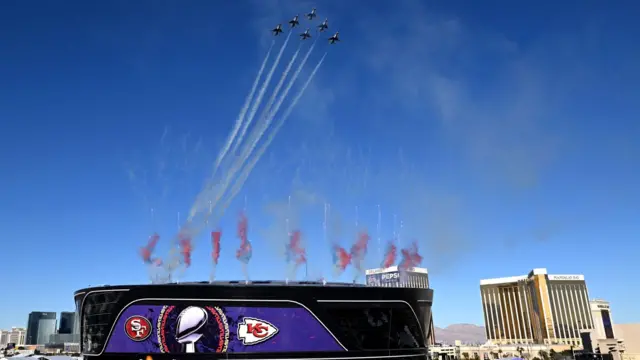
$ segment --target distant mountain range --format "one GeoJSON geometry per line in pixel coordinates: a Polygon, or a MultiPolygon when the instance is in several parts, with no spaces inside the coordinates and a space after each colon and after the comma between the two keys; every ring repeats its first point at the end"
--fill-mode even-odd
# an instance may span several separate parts
{"type": "Polygon", "coordinates": [[[483,344],[487,341],[484,327],[472,324],[453,324],[443,328],[435,327],[435,332],[436,342],[454,345],[455,340],[459,340],[465,344],[483,344]]]}

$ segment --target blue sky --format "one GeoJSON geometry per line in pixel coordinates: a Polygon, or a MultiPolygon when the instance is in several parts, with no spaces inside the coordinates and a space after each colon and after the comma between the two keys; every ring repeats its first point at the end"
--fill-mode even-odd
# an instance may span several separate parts
{"type": "MultiPolygon", "coordinates": [[[[148,275],[136,252],[153,230],[161,233],[160,254],[166,253],[179,221],[188,212],[234,122],[272,39],[267,30],[316,5],[320,20],[328,16],[332,32],[339,29],[343,41],[334,47],[318,41],[292,94],[324,53],[328,55],[310,86],[221,221],[223,248],[217,274],[220,279],[243,278],[236,258],[235,220],[246,203],[255,255],[248,269],[251,279],[280,279],[288,276],[283,255],[285,217],[302,230],[309,251],[309,276],[332,278],[329,240],[349,246],[355,237],[356,221],[374,237],[365,264],[376,267],[382,259],[377,240],[377,204],[382,209],[381,245],[393,236],[393,217],[402,222],[401,245],[417,240],[436,291],[434,308],[435,324],[482,323],[479,279],[523,274],[538,266],[555,274],[584,273],[592,296],[611,300],[614,322],[640,322],[635,300],[640,294],[635,282],[640,224],[638,89],[640,54],[633,2],[566,1],[507,4],[503,1],[389,2],[282,2],[140,1],[66,2],[3,1],[0,13],[0,203],[1,259],[8,296],[0,296],[0,328],[26,324],[28,311],[60,311],[72,309],[72,291],[87,285],[145,283],[148,275]],[[332,204],[326,239],[322,229],[324,203],[332,204]],[[286,211],[290,193],[293,205],[286,211]]],[[[192,268],[184,274],[184,281],[209,279],[211,248],[205,234],[197,239],[192,268]]],[[[292,37],[271,83],[275,83],[300,42],[292,37]]],[[[351,269],[335,280],[352,280],[351,269]]]]}

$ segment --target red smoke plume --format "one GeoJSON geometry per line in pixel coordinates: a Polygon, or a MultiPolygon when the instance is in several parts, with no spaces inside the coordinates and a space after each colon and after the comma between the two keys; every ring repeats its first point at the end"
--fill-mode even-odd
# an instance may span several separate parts
{"type": "Polygon", "coordinates": [[[237,229],[237,234],[241,241],[240,246],[236,253],[236,258],[244,264],[246,265],[250,260],[252,256],[252,248],[251,244],[248,239],[248,220],[244,213],[240,213],[240,216],[237,229]]]}
{"type": "Polygon", "coordinates": [[[368,243],[370,239],[370,237],[367,232],[361,232],[358,236],[356,243],[351,247],[350,258],[351,256],[351,261],[354,266],[357,270],[362,271],[362,263],[366,255],[368,247],[368,243]]]}
{"type": "Polygon", "coordinates": [[[152,258],[152,255],[159,240],[160,236],[155,232],[154,234],[150,236],[147,245],[139,249],[139,253],[142,259],[145,264],[149,264],[160,265],[162,262],[162,260],[158,258],[152,258]]]}
{"type": "Polygon", "coordinates": [[[418,252],[418,247],[416,242],[414,241],[410,247],[405,249],[401,250],[402,257],[402,261],[399,265],[399,270],[408,270],[421,264],[423,258],[418,252]]]}
{"type": "Polygon", "coordinates": [[[190,267],[191,263],[192,244],[191,238],[188,235],[182,234],[179,235],[179,240],[180,252],[182,256],[182,261],[185,266],[186,267],[190,267]]]}
{"type": "Polygon", "coordinates": [[[397,255],[397,247],[392,243],[394,242],[390,242],[387,247],[384,257],[382,265],[382,268],[387,268],[392,266],[395,264],[397,255]]]}
{"type": "Polygon", "coordinates": [[[218,231],[212,231],[211,234],[212,247],[213,249],[212,253],[211,253],[214,266],[218,264],[220,253],[221,246],[220,245],[221,235],[221,231],[217,230],[218,231]]]}

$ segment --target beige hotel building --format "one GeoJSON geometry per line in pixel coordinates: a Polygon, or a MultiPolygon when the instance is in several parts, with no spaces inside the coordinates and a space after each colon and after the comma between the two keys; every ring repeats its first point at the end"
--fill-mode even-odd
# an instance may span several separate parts
{"type": "Polygon", "coordinates": [[[520,344],[537,344],[582,346],[580,330],[594,329],[587,287],[583,275],[548,275],[546,268],[534,269],[527,275],[481,280],[480,285],[487,339],[495,345],[520,344]]]}

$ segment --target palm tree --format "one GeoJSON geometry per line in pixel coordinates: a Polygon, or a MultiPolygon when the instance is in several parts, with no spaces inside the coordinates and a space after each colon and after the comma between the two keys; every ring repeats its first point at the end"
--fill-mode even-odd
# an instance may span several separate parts
{"type": "Polygon", "coordinates": [[[464,352],[463,351],[462,356],[465,360],[469,360],[470,356],[468,352],[464,352]]]}

